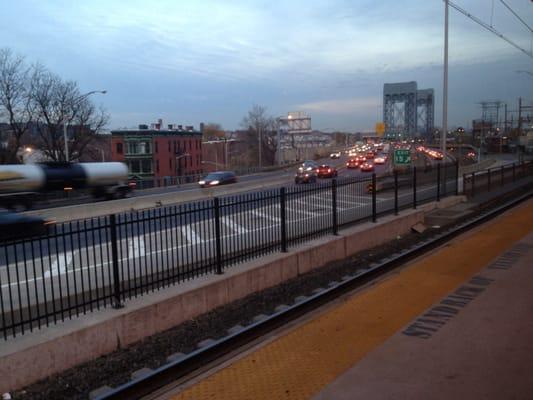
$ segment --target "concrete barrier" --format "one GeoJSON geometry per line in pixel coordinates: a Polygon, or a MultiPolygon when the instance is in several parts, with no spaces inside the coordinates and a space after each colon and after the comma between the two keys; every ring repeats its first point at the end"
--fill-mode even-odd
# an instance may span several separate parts
{"type": "Polygon", "coordinates": [[[417,209],[404,211],[398,216],[391,215],[379,219],[377,223],[366,223],[342,230],[338,236],[327,236],[294,248],[287,253],[277,253],[227,269],[223,275],[207,275],[160,291],[127,301],[125,309],[106,309],[45,328],[40,332],[23,335],[4,342],[0,348],[0,393],[15,390],[49,376],[134,343],[156,333],[164,331],[192,318],[261,290],[271,287],[332,262],[342,260],[370,247],[376,246],[408,233],[413,225],[423,221],[426,213],[437,208],[449,207],[464,201],[463,196],[445,198],[439,203],[435,202],[423,205],[417,209]]]}

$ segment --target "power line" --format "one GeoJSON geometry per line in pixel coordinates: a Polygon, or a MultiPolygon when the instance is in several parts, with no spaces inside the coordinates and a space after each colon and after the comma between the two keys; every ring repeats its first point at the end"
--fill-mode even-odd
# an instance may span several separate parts
{"type": "Polygon", "coordinates": [[[501,3],[517,18],[526,26],[531,33],[533,33],[533,29],[509,6],[506,4],[504,0],[500,0],[501,3]]]}
{"type": "Polygon", "coordinates": [[[448,1],[448,4],[455,9],[483,27],[496,35],[516,48],[528,56],[533,58],[533,52],[530,52],[524,49],[509,39],[492,27],[466,11],[450,1],[448,1]]]}

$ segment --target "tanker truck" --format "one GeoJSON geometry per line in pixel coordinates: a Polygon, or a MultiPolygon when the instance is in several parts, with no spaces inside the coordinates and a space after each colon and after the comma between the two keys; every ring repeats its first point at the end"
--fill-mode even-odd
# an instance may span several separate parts
{"type": "Polygon", "coordinates": [[[0,207],[11,209],[22,207],[30,208],[34,202],[54,191],[68,191],[78,189],[88,189],[95,198],[112,199],[126,197],[131,191],[133,187],[128,182],[128,168],[124,163],[116,162],[103,162],[99,163],[47,163],[16,165],[0,165],[0,207]]]}

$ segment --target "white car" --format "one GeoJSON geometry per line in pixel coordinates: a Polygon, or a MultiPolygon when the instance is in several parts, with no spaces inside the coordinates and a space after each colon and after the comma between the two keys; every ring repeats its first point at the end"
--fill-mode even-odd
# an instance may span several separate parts
{"type": "Polygon", "coordinates": [[[337,152],[333,152],[330,154],[330,158],[332,159],[336,159],[340,158],[341,154],[341,152],[339,151],[337,152]]]}

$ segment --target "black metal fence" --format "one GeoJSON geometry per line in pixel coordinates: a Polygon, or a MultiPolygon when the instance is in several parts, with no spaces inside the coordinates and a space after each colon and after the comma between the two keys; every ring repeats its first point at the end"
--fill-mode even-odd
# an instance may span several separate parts
{"type": "Polygon", "coordinates": [[[507,184],[515,182],[529,176],[533,175],[533,161],[527,161],[522,163],[514,163],[491,168],[466,174],[463,174],[462,180],[463,188],[462,192],[470,198],[482,193],[489,192],[507,184]]]}
{"type": "MultiPolygon", "coordinates": [[[[5,339],[107,306],[120,307],[129,299],[210,273],[222,274],[227,267],[270,253],[281,251],[314,238],[338,233],[339,229],[363,221],[376,221],[380,216],[458,193],[458,165],[451,164],[422,169],[413,168],[393,175],[377,177],[374,173],[362,178],[350,177],[326,180],[321,183],[277,188],[258,192],[223,197],[143,211],[124,213],[54,225],[46,236],[0,243],[0,331],[5,339]]],[[[515,171],[515,179],[532,173],[530,166],[515,171]]]]}

